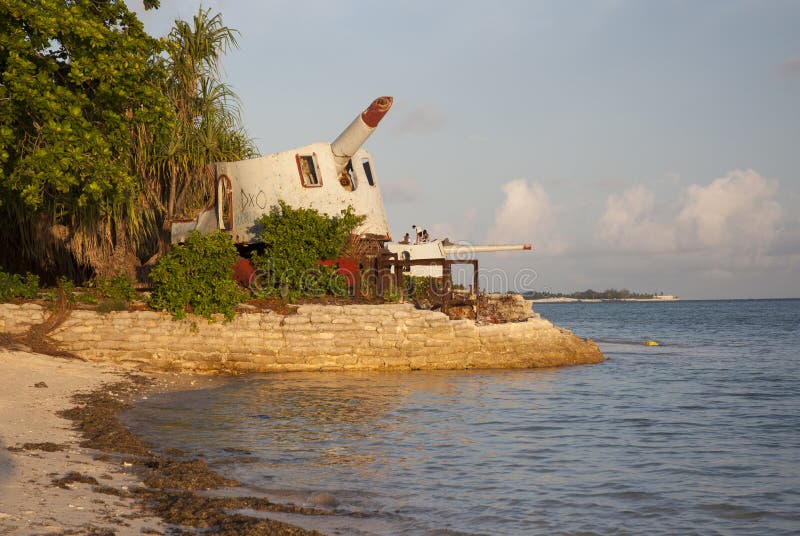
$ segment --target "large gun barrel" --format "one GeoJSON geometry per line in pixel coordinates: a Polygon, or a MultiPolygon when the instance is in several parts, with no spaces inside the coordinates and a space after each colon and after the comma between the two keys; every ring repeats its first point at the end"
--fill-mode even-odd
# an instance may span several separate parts
{"type": "Polygon", "coordinates": [[[531,250],[532,248],[531,244],[505,245],[477,245],[455,244],[442,245],[443,252],[447,255],[460,255],[484,252],[514,251],[525,250],[531,250]]]}
{"type": "Polygon", "coordinates": [[[367,109],[354,119],[352,123],[332,142],[331,147],[335,160],[338,174],[344,169],[353,155],[361,146],[375,129],[380,121],[392,106],[393,98],[389,96],[384,96],[374,100],[367,109]]]}

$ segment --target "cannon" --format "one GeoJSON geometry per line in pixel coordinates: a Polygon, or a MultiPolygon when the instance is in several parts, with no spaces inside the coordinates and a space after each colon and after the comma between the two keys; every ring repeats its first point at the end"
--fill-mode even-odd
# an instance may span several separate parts
{"type": "MultiPolygon", "coordinates": [[[[532,244],[496,245],[483,245],[461,244],[452,243],[445,239],[414,244],[394,243],[387,243],[386,247],[391,254],[396,254],[400,260],[411,261],[427,261],[453,259],[460,261],[466,261],[475,259],[475,254],[480,253],[510,251],[532,251],[532,244]]],[[[409,266],[409,275],[425,277],[442,277],[442,265],[428,263],[409,266]]]]}
{"type": "Polygon", "coordinates": [[[480,245],[458,244],[447,243],[441,245],[444,255],[471,256],[476,253],[491,252],[514,251],[526,251],[532,249],[532,244],[498,245],[480,245]]]}
{"type": "Polygon", "coordinates": [[[345,169],[355,153],[372,133],[393,104],[393,97],[385,96],[374,100],[367,109],[354,119],[351,123],[331,144],[331,150],[334,156],[337,172],[340,172],[345,169]]]}
{"type": "Polygon", "coordinates": [[[257,242],[257,221],[281,200],[294,207],[311,208],[330,215],[336,215],[349,206],[366,218],[358,232],[389,240],[390,236],[384,207],[371,155],[362,146],[392,106],[393,98],[386,96],[376,99],[348,125],[332,143],[321,142],[264,156],[233,162],[217,162],[207,165],[207,171],[214,185],[214,201],[194,219],[173,221],[171,228],[173,243],[182,242],[192,230],[210,233],[220,230],[227,233],[239,245],[249,245],[257,242]]]}

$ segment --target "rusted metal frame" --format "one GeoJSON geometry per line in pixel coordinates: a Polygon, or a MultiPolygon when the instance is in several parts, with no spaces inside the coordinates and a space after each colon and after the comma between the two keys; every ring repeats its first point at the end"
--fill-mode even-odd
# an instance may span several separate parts
{"type": "Polygon", "coordinates": [[[473,265],[473,292],[475,296],[475,317],[476,321],[478,320],[479,310],[478,312],[479,307],[478,292],[479,292],[478,261],[477,259],[473,259],[467,262],[473,265]]]}
{"type": "Polygon", "coordinates": [[[465,260],[431,259],[399,260],[395,253],[394,255],[395,259],[390,261],[390,264],[394,266],[395,275],[399,285],[400,279],[398,275],[403,273],[403,268],[415,265],[441,265],[443,269],[443,276],[442,276],[444,288],[442,310],[446,313],[449,308],[453,296],[452,281],[452,265],[457,264],[472,265],[474,269],[473,272],[473,290],[476,296],[475,305],[476,319],[478,312],[478,302],[477,298],[479,278],[478,265],[478,259],[465,260]]]}
{"type": "Polygon", "coordinates": [[[422,265],[426,266],[435,265],[444,265],[446,259],[430,259],[402,260],[398,258],[397,254],[394,254],[395,259],[390,263],[394,269],[394,273],[398,290],[402,293],[404,293],[403,277],[406,268],[408,268],[413,265],[422,265]]]}
{"type": "Polygon", "coordinates": [[[362,281],[362,269],[358,269],[355,274],[354,281],[354,298],[359,299],[363,298],[362,281]]]}
{"type": "Polygon", "coordinates": [[[473,291],[477,296],[479,279],[478,274],[478,259],[472,259],[470,260],[448,261],[454,264],[469,264],[473,266],[473,282],[472,287],[473,291]]]}
{"type": "MultiPolygon", "coordinates": [[[[394,264],[394,268],[395,286],[398,291],[402,296],[404,284],[403,278],[404,274],[403,270],[399,268],[397,264],[394,264]]],[[[394,254],[395,261],[399,260],[398,254],[394,254]]]]}
{"type": "Polygon", "coordinates": [[[442,303],[442,312],[446,314],[448,313],[452,299],[452,266],[455,261],[448,260],[444,260],[443,267],[443,281],[442,281],[444,289],[442,303]]]}
{"type": "MultiPolygon", "coordinates": [[[[377,256],[375,265],[376,271],[375,291],[377,295],[383,296],[385,292],[385,282],[388,278],[390,282],[392,278],[391,269],[397,261],[397,254],[384,251],[377,256]]],[[[395,282],[397,282],[396,275],[395,273],[395,282]]],[[[399,285],[396,289],[400,290],[399,285]]],[[[396,268],[394,272],[398,272],[396,268]]]]}
{"type": "MultiPolygon", "coordinates": [[[[445,259],[419,259],[403,260],[399,259],[394,263],[398,263],[403,266],[420,265],[443,265],[444,262],[450,262],[445,259]]],[[[451,261],[454,262],[468,262],[466,261],[451,261]]]]}
{"type": "Polygon", "coordinates": [[[478,280],[478,259],[464,260],[451,260],[447,259],[444,263],[443,268],[443,277],[446,287],[444,295],[446,301],[443,301],[443,312],[447,313],[453,300],[454,294],[452,286],[452,267],[454,264],[473,265],[473,288],[476,296],[475,303],[475,310],[476,320],[478,317],[478,302],[477,298],[478,280]]]}

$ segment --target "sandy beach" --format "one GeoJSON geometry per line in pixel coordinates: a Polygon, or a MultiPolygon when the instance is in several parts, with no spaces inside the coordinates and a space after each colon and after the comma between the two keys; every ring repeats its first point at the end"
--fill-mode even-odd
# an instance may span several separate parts
{"type": "Polygon", "coordinates": [[[118,421],[116,414],[128,404],[159,390],[191,389],[216,381],[215,377],[167,374],[147,376],[97,363],[0,348],[0,494],[0,535],[51,535],[84,534],[100,536],[136,534],[211,533],[222,535],[254,535],[259,534],[301,535],[320,534],[268,518],[266,512],[314,515],[329,513],[311,508],[273,503],[263,498],[237,495],[237,482],[212,472],[199,454],[174,452],[160,456],[118,421]],[[230,491],[221,496],[207,495],[205,491],[226,488],[230,491]]]}
{"type": "Polygon", "coordinates": [[[122,371],[103,365],[37,354],[0,349],[0,484],[0,534],[158,534],[164,532],[164,524],[159,518],[148,515],[137,506],[133,499],[93,492],[91,483],[67,482],[53,483],[73,472],[82,475],[87,482],[92,478],[100,484],[119,489],[125,489],[140,485],[139,478],[121,464],[95,459],[99,451],[80,446],[81,439],[68,420],[56,414],[75,405],[70,399],[77,391],[88,391],[122,378],[122,371]]]}

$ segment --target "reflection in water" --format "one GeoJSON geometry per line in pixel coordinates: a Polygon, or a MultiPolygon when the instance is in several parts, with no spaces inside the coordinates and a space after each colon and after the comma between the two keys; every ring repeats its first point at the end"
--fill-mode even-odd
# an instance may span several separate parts
{"type": "Polygon", "coordinates": [[[461,534],[641,533],[654,534],[743,533],[793,534],[800,525],[800,387],[796,381],[800,360],[800,301],[782,302],[647,304],[563,304],[544,314],[582,334],[609,341],[601,346],[612,359],[600,365],[548,370],[334,373],[295,373],[241,377],[211,389],[154,396],[127,415],[134,427],[159,445],[206,453],[212,466],[224,463],[224,472],[274,500],[318,505],[321,497],[341,515],[291,521],[317,527],[331,534],[433,534],[439,529],[461,534]],[[665,342],[660,348],[644,347],[640,341],[652,338],[665,342]]]}
{"type": "MultiPolygon", "coordinates": [[[[438,371],[434,372],[359,372],[334,374],[292,373],[277,375],[256,375],[217,387],[185,393],[176,401],[167,396],[162,405],[172,413],[148,417],[156,420],[156,424],[174,432],[187,432],[213,446],[210,453],[252,450],[253,442],[262,450],[273,454],[264,461],[271,464],[290,464],[304,467],[323,466],[351,467],[360,476],[376,478],[412,460],[416,464],[428,460],[437,449],[453,445],[468,447],[474,443],[464,427],[488,425],[485,407],[488,393],[519,388],[515,372],[496,372],[438,371]],[[412,445],[412,450],[394,448],[399,444],[412,445]],[[458,413],[463,418],[444,417],[458,413]],[[198,414],[202,415],[201,422],[195,421],[198,414]]],[[[541,371],[531,377],[527,388],[532,392],[549,390],[558,371],[541,371]]],[[[494,397],[493,411],[514,408],[514,399],[502,397],[494,397]]]]}

